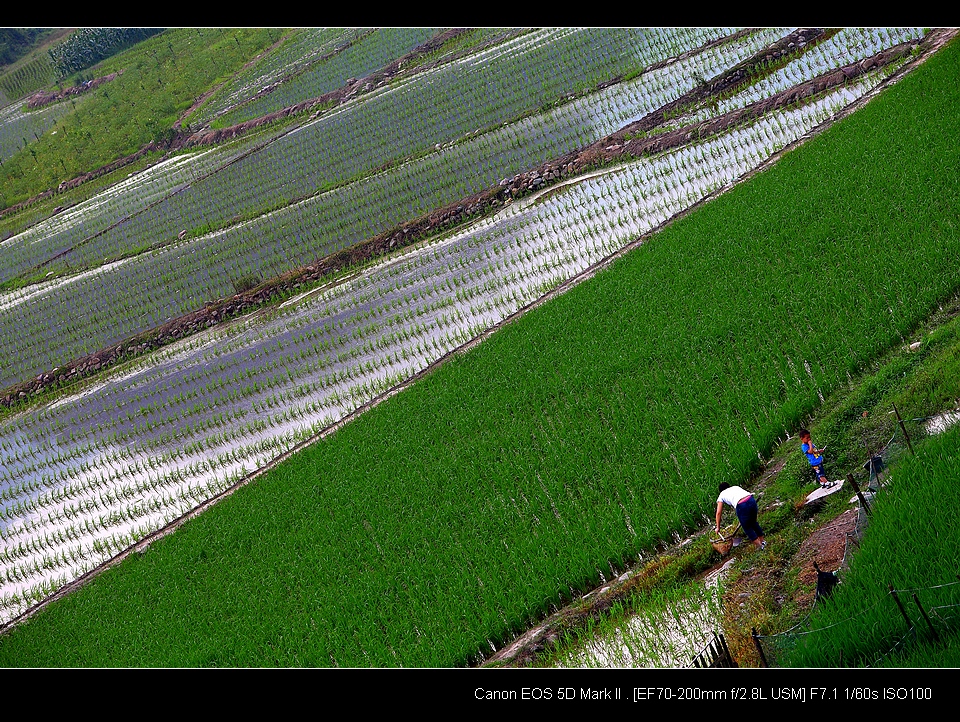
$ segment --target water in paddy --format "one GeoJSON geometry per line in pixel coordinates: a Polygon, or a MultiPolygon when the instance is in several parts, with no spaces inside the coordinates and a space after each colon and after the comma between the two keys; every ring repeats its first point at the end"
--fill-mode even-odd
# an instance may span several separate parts
{"type": "Polygon", "coordinates": [[[730,184],[870,88],[867,80],[808,105],[688,148],[579,179],[509,207],[456,235],[411,249],[341,283],[306,295],[273,311],[210,330],[113,371],[79,393],[4,421],[0,427],[0,565],[3,571],[0,620],[8,621],[45,595],[230,486],[235,481],[414,375],[419,371],[711,193],[730,184]]]}
{"type": "MultiPolygon", "coordinates": [[[[237,278],[268,278],[309,262],[480,190],[552,157],[575,150],[650,112],[689,89],[696,74],[713,76],[781,36],[783,30],[763,30],[734,42],[713,47],[650,70],[634,80],[573,99],[547,111],[504,125],[498,122],[481,133],[461,136],[460,126],[436,129],[443,146],[414,160],[313,196],[320,187],[369,171],[371,165],[333,172],[342,159],[359,162],[358,144],[376,136],[375,128],[344,141],[343,130],[370,123],[369,105],[384,104],[384,95],[429,96],[438,72],[416,77],[396,89],[388,88],[280,136],[232,164],[239,151],[220,150],[166,164],[132,177],[124,194],[109,191],[14,238],[3,250],[9,274],[27,273],[42,263],[44,273],[73,273],[134,252],[137,263],[112,267],[106,274],[80,276],[65,290],[50,284],[31,290],[32,306],[14,306],[0,318],[0,386],[12,384],[195,309],[207,300],[232,294],[237,278]],[[238,224],[233,219],[306,196],[306,200],[238,224]],[[343,143],[351,151],[327,153],[343,143]],[[13,328],[20,343],[3,343],[13,337],[13,328]],[[222,227],[208,234],[202,229],[222,227]],[[186,241],[177,239],[187,229],[186,241]]],[[[723,33],[715,29],[677,41],[672,50],[688,50],[723,33]]],[[[667,50],[651,51],[652,39],[635,50],[663,60],[667,50]]],[[[458,93],[451,93],[449,73],[442,84],[448,100],[462,101],[458,93]]],[[[467,86],[475,91],[478,63],[474,61],[467,86]]],[[[392,135],[388,146],[415,151],[392,135]]],[[[456,103],[446,115],[461,116],[456,103]]],[[[536,34],[520,43],[529,47],[536,34]]],[[[420,149],[424,139],[414,134],[420,149]]],[[[409,121],[402,128],[410,136],[409,121]]]]}

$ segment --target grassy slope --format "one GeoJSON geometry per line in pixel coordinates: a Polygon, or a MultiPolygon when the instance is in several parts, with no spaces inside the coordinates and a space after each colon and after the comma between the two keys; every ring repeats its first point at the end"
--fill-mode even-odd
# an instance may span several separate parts
{"type": "MultiPolygon", "coordinates": [[[[28,95],[40,89],[55,77],[48,51],[52,46],[67,37],[75,29],[69,28],[52,28],[48,29],[30,29],[31,31],[40,30],[40,34],[34,38],[31,48],[16,60],[6,65],[0,65],[0,104],[24,98],[28,95]]],[[[12,52],[10,56],[27,49],[24,46],[12,52]]]]}
{"type": "Polygon", "coordinates": [[[950,170],[957,163],[956,96],[957,47],[950,47],[875,103],[752,182],[673,227],[593,281],[543,308],[220,505],[141,557],[107,574],[0,641],[0,663],[38,665],[459,664],[473,656],[487,637],[501,642],[562,597],[567,584],[588,585],[607,562],[617,563],[709,510],[718,478],[745,478],[784,428],[800,422],[826,392],[916,325],[941,298],[956,290],[960,191],[950,170]],[[615,499],[646,526],[631,537],[615,499]],[[685,488],[685,497],[663,495],[666,485],[685,488]],[[563,498],[564,515],[552,511],[550,500],[563,498]],[[655,502],[661,506],[655,516],[641,516],[655,502]],[[809,382],[804,381],[803,360],[811,362],[809,382]]]}
{"type": "MultiPolygon", "coordinates": [[[[804,629],[817,630],[793,640],[798,646],[779,655],[778,663],[784,666],[815,667],[840,666],[885,666],[956,667],[960,659],[956,628],[960,590],[957,584],[956,550],[960,547],[960,498],[955,491],[960,469],[960,425],[940,435],[916,444],[916,456],[905,456],[890,471],[892,483],[874,503],[870,525],[850,568],[829,600],[820,605],[804,629]],[[914,593],[939,630],[940,642],[933,641],[912,599],[914,593]],[[911,634],[889,591],[893,585],[917,629],[917,635],[911,634]]],[[[784,641],[774,637],[775,645],[784,641]]]]}
{"type": "MultiPolygon", "coordinates": [[[[798,581],[801,571],[809,571],[810,560],[793,557],[809,534],[850,509],[850,492],[827,497],[826,507],[815,511],[801,504],[814,485],[796,436],[780,447],[770,465],[781,467],[774,482],[763,491],[765,505],[781,502],[779,508],[765,512],[764,523],[772,532],[767,553],[759,556],[747,553],[742,560],[743,574],[728,584],[725,632],[740,664],[760,665],[749,631],[759,629],[769,661],[777,666],[847,666],[891,664],[898,666],[944,666],[936,655],[956,655],[958,651],[929,645],[910,646],[914,659],[884,657],[891,647],[883,642],[905,632],[891,598],[883,599],[891,582],[899,588],[949,583],[955,574],[953,554],[949,552],[953,532],[925,536],[930,525],[954,527],[957,510],[951,499],[927,508],[936,508],[936,519],[917,521],[917,513],[901,514],[904,497],[936,494],[940,480],[919,489],[908,481],[901,484],[911,455],[892,409],[896,407],[916,448],[926,434],[921,419],[955,407],[960,397],[960,297],[955,297],[906,339],[920,346],[898,346],[828,400],[808,424],[817,440],[828,442],[834,479],[852,472],[863,489],[869,481],[862,465],[869,455],[882,450],[893,484],[871,502],[872,516],[863,541],[848,548],[850,570],[841,575],[843,583],[833,599],[847,598],[839,615],[837,605],[819,603],[812,617],[806,595],[814,590],[798,581]],[[788,653],[793,643],[810,643],[794,658],[788,653]],[[875,605],[883,622],[865,612],[875,605]],[[807,635],[807,631],[827,627],[825,633],[807,635]],[[750,605],[741,604],[744,593],[750,596],[750,605]]],[[[955,603],[960,597],[960,587],[943,591],[955,603]]]]}
{"type": "MultiPolygon", "coordinates": [[[[899,666],[943,667],[960,652],[952,643],[907,645],[907,654],[884,656],[891,646],[889,642],[907,631],[886,595],[886,585],[927,587],[932,581],[949,583],[954,573],[950,542],[954,531],[927,536],[927,521],[914,525],[898,508],[911,494],[938,495],[936,526],[954,527],[953,495],[934,484],[899,483],[907,468],[898,464],[910,454],[891,408],[896,406],[916,447],[925,434],[920,420],[960,404],[960,297],[955,298],[909,338],[920,346],[896,348],[828,400],[807,423],[817,439],[829,441],[831,466],[840,477],[852,471],[862,489],[869,481],[861,466],[865,457],[881,448],[888,465],[887,481],[897,478],[892,497],[888,486],[872,503],[873,517],[860,551],[853,556],[833,599],[846,602],[819,606],[810,617],[812,587],[798,578],[810,563],[795,556],[808,536],[850,509],[850,494],[837,494],[815,512],[802,502],[815,485],[796,436],[778,447],[765,471],[778,470],[762,484],[763,525],[768,535],[768,549],[760,555],[751,548],[737,552],[727,573],[726,603],[723,632],[740,666],[761,665],[749,630],[758,628],[768,660],[774,666],[796,665],[820,667],[866,661],[899,666]],[[865,590],[885,615],[886,627],[881,635],[871,631],[878,620],[863,612],[865,590]],[[807,639],[812,643],[790,655],[792,644],[807,639]],[[905,533],[912,538],[906,548],[900,539],[905,533]],[[806,637],[809,628],[824,630],[806,637]],[[858,659],[851,651],[867,652],[858,659]],[[745,608],[743,594],[751,599],[745,608]]],[[[535,642],[508,665],[564,666],[597,643],[607,650],[625,639],[638,666],[649,666],[648,649],[655,653],[663,641],[647,639],[646,625],[636,625],[637,619],[661,620],[664,599],[703,594],[702,573],[724,561],[711,547],[708,533],[693,537],[634,568],[630,579],[606,592],[570,606],[547,622],[551,630],[558,630],[558,643],[540,648],[535,642]]],[[[933,600],[956,603],[960,597],[960,584],[934,591],[933,600]]],[[[588,653],[580,663],[594,667],[602,663],[588,653]]],[[[926,608],[931,609],[931,595],[924,593],[926,608]]]]}
{"type": "Polygon", "coordinates": [[[57,135],[47,134],[0,167],[0,206],[13,205],[85,172],[94,170],[121,157],[138,151],[150,142],[163,139],[178,117],[202,93],[234,72],[282,35],[282,29],[213,29],[189,28],[168,30],[97,66],[92,72],[99,76],[122,70],[122,75],[88,94],[70,101],[77,109],[57,123],[57,135]]]}

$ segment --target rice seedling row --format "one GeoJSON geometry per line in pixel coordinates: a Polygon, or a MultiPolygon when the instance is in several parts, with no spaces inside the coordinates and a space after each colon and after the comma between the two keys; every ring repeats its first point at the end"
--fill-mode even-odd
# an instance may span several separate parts
{"type": "MultiPolygon", "coordinates": [[[[227,268],[225,273],[221,273],[221,279],[219,287],[211,289],[209,285],[206,286],[200,285],[201,291],[200,297],[212,297],[217,295],[217,291],[229,290],[233,278],[249,273],[256,273],[260,270],[255,267],[252,270],[249,266],[235,269],[227,268]]],[[[131,285],[140,289],[150,286],[150,276],[154,275],[153,270],[148,267],[146,273],[141,273],[140,277],[131,285]]],[[[182,277],[178,281],[173,283],[168,286],[168,290],[186,295],[186,285],[182,277]]],[[[190,272],[188,264],[190,259],[181,264],[168,264],[172,266],[179,265],[181,269],[182,274],[184,270],[188,276],[190,272]]],[[[365,204],[361,203],[361,199],[356,199],[353,207],[368,207],[369,203],[365,204]]],[[[195,304],[199,302],[199,298],[194,296],[183,310],[188,310],[191,303],[195,304]]],[[[225,244],[221,241],[216,258],[223,253],[225,244]]],[[[167,284],[169,280],[167,276],[162,276],[160,279],[162,283],[167,284]]],[[[155,322],[161,320],[161,317],[156,315],[152,318],[155,322]]],[[[23,297],[27,298],[31,292],[23,292],[23,297]]],[[[162,289],[157,289],[156,293],[158,296],[162,293],[162,289]]],[[[356,235],[357,238],[362,237],[361,232],[356,235]]],[[[341,206],[341,203],[335,203],[334,206],[341,206]]],[[[391,218],[388,224],[394,222],[391,218]]],[[[265,234],[258,234],[259,238],[265,234]]],[[[69,328],[71,324],[64,324],[69,328]]],[[[156,279],[152,282],[156,285],[156,279]]],[[[275,266],[275,270],[280,271],[275,266]]],[[[23,335],[21,334],[21,344],[23,335]]],[[[278,233],[274,230],[274,234],[278,233]]],[[[96,291],[94,297],[96,299],[96,291]]]]}
{"type": "Polygon", "coordinates": [[[883,50],[911,40],[922,38],[924,34],[923,28],[844,28],[826,40],[817,44],[789,62],[786,66],[751,84],[735,95],[719,101],[715,107],[684,115],[675,123],[678,127],[710,118],[717,114],[741,108],[811,79],[836,68],[848,65],[870,57],[883,50]]]}
{"type": "MultiPolygon", "coordinates": [[[[523,168],[542,153],[561,153],[576,144],[553,133],[556,140],[549,148],[531,147],[508,127],[493,132],[491,139],[483,135],[368,180],[200,240],[171,246],[159,253],[138,259],[138,264],[117,266],[113,269],[127,278],[88,278],[75,284],[88,301],[81,302],[78,294],[69,305],[77,319],[63,319],[61,333],[34,346],[49,347],[50,353],[22,354],[23,339],[32,335],[21,331],[17,350],[9,349],[8,380],[44,370],[190,310],[206,300],[231,294],[237,279],[269,277],[386,229],[435,205],[445,203],[523,168]],[[127,304],[138,316],[123,318],[122,301],[112,309],[111,336],[98,336],[90,332],[87,304],[101,299],[106,280],[113,296],[123,296],[121,289],[150,289],[155,310],[149,316],[140,299],[127,304]],[[500,155],[473,186],[452,179],[474,177],[469,171],[480,154],[500,155]],[[77,343],[85,344],[58,351],[52,344],[77,343]],[[504,146],[515,149],[514,157],[503,153],[504,146]],[[324,245],[324,237],[335,239],[335,245],[324,245]],[[511,136],[516,139],[508,145],[502,141],[511,136]],[[231,259],[232,265],[224,264],[224,257],[231,259]],[[32,367],[18,368],[27,361],[32,367]]],[[[47,299],[35,299],[36,289],[21,292],[20,299],[46,304],[45,314],[54,317],[63,314],[64,288],[60,282],[46,286],[47,299]]],[[[578,115],[602,116],[604,103],[616,103],[622,112],[623,100],[610,89],[597,99],[594,110],[582,109],[578,115]]],[[[720,61],[736,61],[749,51],[741,50],[739,54],[718,56],[720,61]]],[[[668,85],[675,76],[668,73],[660,75],[660,87],[668,85]]],[[[571,130],[583,127],[575,118],[562,121],[571,130]]],[[[642,98],[649,87],[649,78],[644,76],[642,98]]],[[[546,132],[552,118],[538,125],[546,132]]],[[[623,88],[618,95],[623,96],[636,88],[623,88]]],[[[12,313],[8,323],[22,323],[12,313]]],[[[523,121],[529,134],[532,121],[523,121]]],[[[758,37],[757,42],[769,42],[768,38],[758,37]]]]}
{"type": "Polygon", "coordinates": [[[147,236],[115,244],[97,244],[95,239],[110,226],[175,192],[233,159],[242,152],[242,148],[232,147],[205,150],[170,158],[133,175],[91,198],[39,222],[0,243],[0,249],[4,262],[0,275],[0,284],[40,268],[47,272],[67,271],[100,265],[106,257],[114,257],[142,248],[134,243],[151,245],[147,236]],[[50,262],[58,256],[67,253],[66,260],[59,264],[50,262]],[[86,248],[76,249],[80,244],[86,244],[86,248]]]}
{"type": "MultiPolygon", "coordinates": [[[[349,44],[339,52],[324,61],[313,64],[295,77],[277,87],[274,91],[240,107],[230,110],[218,119],[218,124],[231,125],[262,116],[340,88],[350,79],[363,78],[387,65],[430,39],[441,30],[434,28],[379,28],[360,35],[359,40],[349,44]]],[[[338,39],[343,42],[357,34],[356,30],[343,31],[338,39]]]]}
{"type": "Polygon", "coordinates": [[[78,113],[72,113],[57,126],[57,134],[48,133],[37,143],[35,159],[28,153],[21,153],[3,168],[6,203],[11,204],[60,187],[56,196],[31,207],[48,211],[55,204],[69,205],[121,175],[121,170],[97,176],[108,164],[132,153],[142,154],[133,167],[141,167],[157,153],[150,153],[149,142],[156,141],[162,145],[173,139],[171,130],[178,107],[185,107],[216,78],[217,73],[223,73],[282,34],[277,29],[235,30],[169,29],[162,37],[151,38],[124,52],[121,60],[107,61],[118,74],[114,75],[103,69],[113,80],[86,93],[76,104],[78,113]],[[176,68],[184,53],[194,54],[189,64],[176,68]],[[128,94],[131,102],[119,103],[117,97],[128,94]],[[96,178],[85,175],[92,170],[96,178]]]}
{"type": "Polygon", "coordinates": [[[565,668],[680,668],[689,666],[690,661],[711,641],[722,612],[717,588],[694,587],[686,590],[668,590],[644,601],[642,612],[628,617],[620,623],[604,621],[587,629],[598,637],[584,645],[569,639],[572,652],[558,655],[557,667],[565,668]]]}
{"type": "MultiPolygon", "coordinates": [[[[333,28],[301,28],[293,31],[285,38],[280,46],[273,49],[244,71],[237,74],[208,98],[201,108],[194,112],[186,121],[193,126],[210,122],[216,117],[222,115],[240,103],[246,102],[285,77],[300,73],[323,56],[335,52],[337,48],[355,39],[358,33],[355,29],[333,28]]],[[[362,33],[371,32],[363,29],[362,33]]]]}
{"type": "Polygon", "coordinates": [[[43,53],[35,56],[32,60],[21,64],[11,72],[5,72],[0,80],[0,107],[12,104],[41,88],[52,83],[55,78],[54,67],[48,54],[43,53]]]}
{"type": "MultiPolygon", "coordinates": [[[[514,80],[515,68],[502,69],[487,62],[485,67],[472,67],[467,75],[459,66],[439,68],[434,74],[441,74],[448,93],[441,95],[430,78],[416,77],[402,85],[402,97],[408,100],[400,112],[393,110],[397,97],[365,96],[349,107],[268,144],[256,153],[193,186],[171,196],[167,203],[149,209],[145,218],[133,212],[141,202],[132,197],[122,212],[111,211],[98,227],[92,224],[87,238],[129,215],[134,217],[63,260],[77,268],[136,249],[153,246],[158,238],[173,238],[184,228],[196,233],[205,228],[216,227],[237,216],[250,215],[367,173],[372,169],[420,152],[435,142],[444,143],[465,132],[483,130],[475,116],[485,105],[477,95],[473,113],[464,113],[467,91],[476,95],[475,86],[497,87],[512,107],[522,101],[523,107],[502,111],[493,124],[530,111],[566,92],[575,91],[581,76],[568,73],[551,80],[550,90],[532,94],[514,80]],[[456,129],[426,128],[423,123],[447,124],[456,118],[456,129]],[[389,144],[375,140],[384,136],[392,138],[389,144]],[[373,155],[389,151],[392,156],[373,155]]],[[[571,53],[567,37],[574,31],[563,31],[559,39],[540,51],[537,58],[522,56],[517,61],[526,65],[530,73],[543,73],[557,64],[546,51],[558,56],[571,53]]],[[[22,244],[41,254],[48,243],[55,253],[78,245],[77,229],[63,239],[44,230],[44,245],[22,244]]],[[[29,268],[45,259],[32,253],[20,264],[10,264],[11,273],[25,264],[29,268]]],[[[574,59],[576,68],[591,69],[591,57],[580,55],[574,59]]],[[[704,31],[688,31],[688,43],[701,42],[704,31]]],[[[611,77],[624,69],[616,66],[607,71],[611,77]]],[[[180,184],[172,179],[167,187],[174,188],[180,184]]],[[[80,209],[86,219],[91,208],[80,209]]],[[[593,39],[576,37],[581,44],[593,39]]]]}
{"type": "MultiPolygon", "coordinates": [[[[756,141],[768,120],[690,149],[643,161],[577,183],[550,197],[517,204],[472,230],[383,264],[354,281],[283,309],[269,322],[250,321],[226,332],[213,331],[133,365],[122,378],[106,381],[88,393],[6,422],[0,445],[4,450],[2,533],[5,546],[18,550],[9,564],[8,615],[140,538],[145,529],[157,528],[376,396],[641,234],[753,168],[769,151],[756,141]],[[702,158],[726,154],[711,177],[698,177],[702,158]],[[746,144],[754,149],[753,155],[731,151],[746,144]]],[[[797,137],[838,109],[827,100],[784,114],[797,137]]],[[[787,383],[808,383],[802,370],[783,368],[787,383]]]]}
{"type": "Polygon", "coordinates": [[[29,112],[25,111],[17,104],[11,104],[0,109],[0,161],[6,160],[18,152],[24,149],[55,125],[58,119],[70,109],[68,105],[52,105],[43,109],[29,112]]]}

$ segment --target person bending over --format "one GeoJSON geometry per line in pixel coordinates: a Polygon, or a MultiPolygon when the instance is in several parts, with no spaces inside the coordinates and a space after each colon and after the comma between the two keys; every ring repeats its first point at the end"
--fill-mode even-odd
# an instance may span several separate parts
{"type": "Polygon", "coordinates": [[[758,522],[758,508],[757,503],[752,493],[738,486],[733,486],[723,481],[719,486],[719,495],[717,500],[716,517],[716,531],[719,535],[723,505],[726,504],[734,509],[741,526],[746,535],[757,548],[766,549],[766,544],[763,531],[758,522]]]}

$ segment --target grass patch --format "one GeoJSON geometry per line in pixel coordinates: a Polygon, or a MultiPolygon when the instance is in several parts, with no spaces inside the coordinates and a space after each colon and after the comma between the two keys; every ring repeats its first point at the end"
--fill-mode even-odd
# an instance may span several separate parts
{"type": "Polygon", "coordinates": [[[0,183],[5,191],[2,201],[5,208],[57,186],[62,182],[135,152],[151,142],[161,142],[167,138],[179,115],[207,88],[236,71],[253,56],[273,43],[282,33],[281,29],[236,29],[190,28],[165,31],[100,64],[94,73],[99,76],[123,69],[123,74],[79,99],[68,101],[76,108],[55,125],[56,135],[46,134],[26,150],[5,161],[0,169],[0,183]]]}

